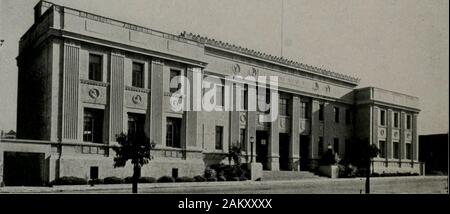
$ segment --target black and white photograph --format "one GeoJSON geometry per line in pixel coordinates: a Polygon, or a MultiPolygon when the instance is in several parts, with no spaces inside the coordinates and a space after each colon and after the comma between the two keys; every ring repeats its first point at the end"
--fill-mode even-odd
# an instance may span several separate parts
{"type": "Polygon", "coordinates": [[[449,2],[445,0],[132,0],[0,0],[0,195],[31,194],[149,195],[208,194],[227,196],[249,194],[255,196],[245,202],[227,198],[218,203],[186,197],[173,203],[174,208],[212,210],[226,207],[237,208],[274,208],[272,194],[298,195],[337,194],[355,195],[378,194],[448,194],[449,60],[449,2]]]}

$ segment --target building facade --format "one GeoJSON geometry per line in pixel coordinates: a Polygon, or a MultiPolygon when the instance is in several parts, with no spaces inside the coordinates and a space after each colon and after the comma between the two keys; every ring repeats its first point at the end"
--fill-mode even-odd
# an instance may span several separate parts
{"type": "MultiPolygon", "coordinates": [[[[418,98],[373,87],[356,89],[359,79],[189,33],[183,33],[177,36],[43,1],[35,6],[35,22],[20,40],[17,64],[19,69],[18,82],[17,140],[3,140],[0,147],[0,161],[3,165],[3,179],[7,185],[33,171],[37,180],[45,183],[62,176],[75,176],[89,178],[112,176],[124,177],[131,175],[131,167],[113,169],[115,137],[118,133],[143,130],[156,146],[152,153],[155,159],[143,168],[142,174],[155,177],[166,175],[192,176],[202,174],[206,166],[222,162],[231,145],[239,145],[244,148],[246,160],[253,159],[262,164],[265,170],[314,170],[321,156],[329,146],[344,159],[349,151],[354,139],[365,139],[382,149],[381,155],[374,160],[374,170],[378,172],[404,171],[419,172],[417,133],[418,98]],[[261,122],[258,111],[173,111],[170,107],[170,98],[174,91],[170,87],[170,81],[173,77],[182,75],[192,82],[197,71],[203,76],[217,76],[222,82],[217,89],[218,105],[224,105],[228,93],[239,94],[236,88],[225,90],[224,77],[237,74],[243,76],[278,76],[279,115],[273,123],[261,122]],[[21,173],[12,173],[14,165],[20,163],[31,170],[21,173]]],[[[244,106],[251,96],[243,92],[244,106]]]]}

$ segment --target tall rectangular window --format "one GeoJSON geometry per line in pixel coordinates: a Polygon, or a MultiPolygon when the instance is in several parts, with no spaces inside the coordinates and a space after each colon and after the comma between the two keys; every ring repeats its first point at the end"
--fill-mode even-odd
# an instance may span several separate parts
{"type": "Polygon", "coordinates": [[[307,102],[301,101],[300,104],[300,110],[301,118],[307,119],[309,115],[308,112],[308,104],[307,102]]]}
{"type": "Polygon", "coordinates": [[[128,134],[132,134],[131,135],[139,133],[144,133],[145,119],[145,114],[128,113],[128,134]]]}
{"type": "Polygon", "coordinates": [[[399,147],[399,142],[393,142],[393,157],[394,159],[398,159],[399,157],[399,150],[400,152],[399,147]]]}
{"type": "Polygon", "coordinates": [[[334,152],[339,154],[339,138],[334,138],[333,142],[333,146],[334,152]]]}
{"type": "Polygon", "coordinates": [[[84,111],[84,118],[83,137],[83,142],[103,143],[103,118],[104,110],[99,109],[85,108],[84,111]]]}
{"type": "Polygon", "coordinates": [[[394,116],[394,121],[393,124],[394,122],[394,127],[397,128],[399,127],[399,115],[396,111],[393,116],[394,116]]]}
{"type": "Polygon", "coordinates": [[[334,107],[334,118],[336,123],[339,123],[340,117],[340,111],[339,113],[340,109],[338,107],[334,107]]]}
{"type": "Polygon", "coordinates": [[[384,141],[379,141],[379,148],[380,152],[379,155],[381,158],[385,158],[386,156],[386,142],[384,141]]]}
{"type": "Polygon", "coordinates": [[[97,54],[89,54],[89,74],[88,76],[89,80],[102,81],[102,56],[97,54]]]}
{"type": "Polygon", "coordinates": [[[323,121],[324,119],[324,104],[319,104],[319,121],[323,121]]]}
{"type": "Polygon", "coordinates": [[[177,118],[172,118],[168,117],[166,121],[166,146],[168,147],[181,148],[180,136],[181,124],[181,119],[177,118]]]}
{"type": "Polygon", "coordinates": [[[241,91],[241,98],[240,102],[241,108],[242,110],[246,110],[248,107],[248,93],[247,86],[245,86],[241,91]]]}
{"type": "MultiPolygon", "coordinates": [[[[170,71],[170,81],[174,81],[173,79],[176,77],[180,76],[181,75],[181,71],[180,70],[176,70],[172,69],[170,71]]],[[[175,93],[177,91],[181,89],[181,83],[178,84],[177,87],[174,88],[170,87],[170,82],[169,83],[170,91],[171,93],[175,93]]]]}
{"type": "Polygon", "coordinates": [[[386,111],[384,110],[380,110],[380,124],[381,126],[385,126],[386,124],[386,120],[385,122],[386,118],[386,111]]]}
{"type": "Polygon", "coordinates": [[[285,116],[289,115],[288,114],[288,99],[284,98],[280,98],[279,103],[279,114],[285,116]]]}
{"type": "Polygon", "coordinates": [[[345,112],[345,121],[347,125],[350,124],[351,124],[351,110],[350,109],[346,109],[345,112]]]}
{"type": "Polygon", "coordinates": [[[411,115],[407,115],[406,120],[407,120],[406,123],[406,129],[411,129],[411,115]]]}
{"type": "Polygon", "coordinates": [[[323,138],[324,137],[319,137],[318,144],[318,155],[322,155],[324,151],[323,138]]]}
{"type": "Polygon", "coordinates": [[[224,87],[223,80],[221,80],[221,84],[217,85],[216,86],[216,105],[219,106],[224,106],[224,87]]]}
{"type": "Polygon", "coordinates": [[[406,144],[406,152],[405,150],[406,154],[406,159],[413,159],[411,158],[412,156],[412,147],[410,143],[406,143],[405,146],[406,144]]]}
{"type": "Polygon", "coordinates": [[[247,150],[246,147],[246,129],[240,129],[240,149],[241,147],[242,151],[246,151],[247,150]]]}
{"type": "Polygon", "coordinates": [[[223,148],[223,127],[221,126],[216,126],[215,129],[215,149],[218,150],[222,150],[223,148]]]}
{"type": "Polygon", "coordinates": [[[344,147],[345,151],[345,156],[348,157],[352,154],[350,154],[351,152],[351,140],[349,139],[345,139],[345,149],[344,147]]]}
{"type": "Polygon", "coordinates": [[[144,87],[144,64],[142,63],[133,62],[132,65],[132,86],[142,88],[144,87]]]}

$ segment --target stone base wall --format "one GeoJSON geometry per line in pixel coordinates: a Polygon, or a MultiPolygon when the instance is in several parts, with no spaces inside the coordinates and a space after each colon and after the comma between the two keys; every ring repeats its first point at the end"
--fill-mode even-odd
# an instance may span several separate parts
{"type": "Polygon", "coordinates": [[[390,161],[374,161],[372,166],[374,174],[375,173],[381,174],[386,173],[417,173],[421,175],[423,175],[422,169],[423,165],[419,162],[415,162],[413,163],[409,161],[408,162],[390,161]]]}
{"type": "MultiPolygon", "coordinates": [[[[90,172],[92,167],[98,167],[98,177],[101,178],[112,176],[123,178],[133,175],[133,168],[130,160],[125,167],[114,168],[114,152],[111,150],[105,153],[82,153],[87,151],[77,145],[62,145],[62,153],[59,153],[57,148],[53,150],[51,144],[28,144],[18,142],[10,143],[2,142],[0,149],[0,182],[3,182],[3,164],[4,166],[3,156],[4,152],[17,152],[34,153],[38,152],[44,154],[45,160],[43,168],[43,183],[46,184],[52,181],[56,178],[66,176],[74,176],[87,179],[91,177],[90,172]]],[[[187,151],[182,153],[185,154],[181,156],[171,151],[158,150],[160,151],[154,151],[154,159],[142,168],[141,172],[141,176],[158,178],[162,176],[172,176],[172,169],[178,169],[178,177],[187,176],[191,177],[204,174],[205,166],[204,155],[198,151],[187,151]]]]}

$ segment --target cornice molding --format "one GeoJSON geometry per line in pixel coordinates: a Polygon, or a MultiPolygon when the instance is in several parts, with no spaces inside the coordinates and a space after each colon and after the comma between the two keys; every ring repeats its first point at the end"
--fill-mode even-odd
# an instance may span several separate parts
{"type": "Polygon", "coordinates": [[[227,50],[233,51],[247,55],[274,62],[287,66],[291,66],[300,69],[327,76],[334,78],[352,82],[352,83],[357,84],[359,83],[360,79],[355,77],[350,76],[334,72],[328,70],[305,64],[281,57],[275,56],[258,51],[246,48],[232,44],[194,34],[185,32],[181,32],[180,36],[187,39],[208,45],[221,48],[227,50]]]}

